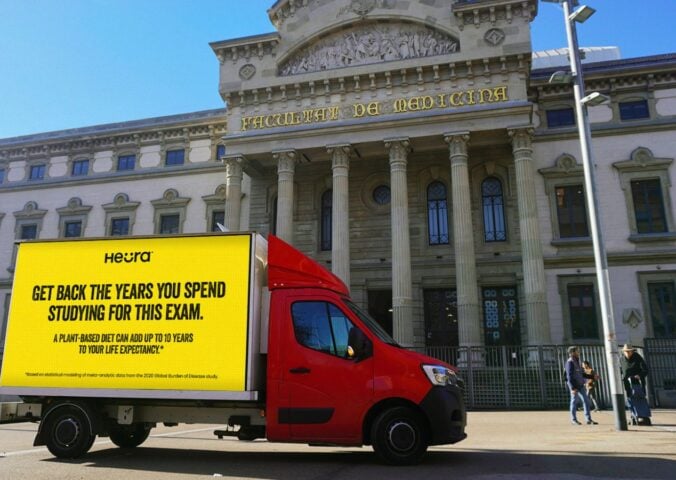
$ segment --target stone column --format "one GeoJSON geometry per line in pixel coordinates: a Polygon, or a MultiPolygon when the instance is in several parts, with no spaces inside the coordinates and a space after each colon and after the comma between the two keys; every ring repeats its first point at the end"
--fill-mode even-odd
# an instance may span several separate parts
{"type": "Polygon", "coordinates": [[[459,340],[460,346],[475,346],[482,345],[479,312],[479,304],[473,230],[468,162],[468,150],[469,132],[447,133],[444,138],[449,145],[449,153],[451,168],[454,250],[455,260],[459,340]]]}
{"type": "Polygon", "coordinates": [[[224,222],[226,228],[230,231],[239,231],[240,227],[241,193],[241,187],[243,175],[243,171],[242,166],[245,160],[244,156],[238,155],[239,156],[225,157],[224,159],[226,167],[226,196],[224,222]]]}
{"type": "Polygon", "coordinates": [[[409,143],[408,138],[385,139],[385,146],[389,153],[390,172],[391,204],[392,269],[393,313],[393,331],[394,337],[404,348],[412,348],[414,344],[412,318],[412,288],[408,207],[407,178],[407,158],[409,150],[409,143]]]}
{"type": "Polygon", "coordinates": [[[297,154],[295,150],[285,150],[273,152],[273,158],[277,161],[278,169],[277,211],[276,228],[276,235],[289,244],[293,244],[293,216],[294,194],[294,177],[297,154]]]}
{"type": "Polygon", "coordinates": [[[350,288],[350,247],[349,224],[349,159],[352,147],[348,144],[326,146],[328,151],[332,158],[332,171],[333,177],[332,198],[332,271],[350,288]]]}
{"type": "Polygon", "coordinates": [[[551,343],[546,296],[546,282],[542,247],[539,232],[535,188],[534,189],[535,178],[533,162],[532,136],[533,130],[528,127],[509,130],[512,143],[516,174],[519,220],[520,229],[524,284],[524,293],[528,341],[529,345],[547,344],[551,343]]]}

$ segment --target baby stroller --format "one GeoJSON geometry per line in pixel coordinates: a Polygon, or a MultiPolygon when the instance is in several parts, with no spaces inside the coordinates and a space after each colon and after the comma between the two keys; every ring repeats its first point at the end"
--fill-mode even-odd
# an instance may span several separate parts
{"type": "Polygon", "coordinates": [[[631,413],[631,421],[632,425],[638,425],[651,426],[651,411],[646,398],[646,394],[644,389],[638,380],[631,378],[631,395],[627,402],[631,413]]]}

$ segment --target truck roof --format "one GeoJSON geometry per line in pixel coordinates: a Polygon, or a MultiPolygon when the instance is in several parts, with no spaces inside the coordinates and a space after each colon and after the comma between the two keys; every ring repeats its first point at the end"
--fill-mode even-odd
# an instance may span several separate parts
{"type": "Polygon", "coordinates": [[[274,235],[268,235],[268,288],[271,290],[285,288],[321,288],[331,290],[342,295],[348,295],[349,291],[344,282],[321,265],[274,235]]]}

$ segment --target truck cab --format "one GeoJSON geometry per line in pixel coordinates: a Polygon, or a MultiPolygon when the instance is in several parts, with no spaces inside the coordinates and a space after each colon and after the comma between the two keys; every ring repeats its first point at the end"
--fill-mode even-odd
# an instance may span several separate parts
{"type": "Polygon", "coordinates": [[[271,292],[267,368],[267,438],[271,440],[340,445],[372,445],[378,456],[387,463],[396,464],[418,463],[429,445],[456,443],[465,437],[466,414],[459,380],[453,367],[431,358],[403,348],[365,312],[349,299],[347,287],[336,277],[305,257],[295,257],[289,246],[272,236],[269,243],[268,286],[271,292]]]}

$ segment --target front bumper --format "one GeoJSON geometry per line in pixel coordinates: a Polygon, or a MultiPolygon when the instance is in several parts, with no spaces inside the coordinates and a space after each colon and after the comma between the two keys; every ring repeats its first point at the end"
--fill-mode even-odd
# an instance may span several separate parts
{"type": "Polygon", "coordinates": [[[444,387],[438,386],[432,387],[420,404],[422,410],[428,419],[431,430],[431,436],[429,445],[452,444],[460,441],[467,437],[465,432],[466,422],[466,411],[462,391],[456,386],[449,385],[444,387]]]}

